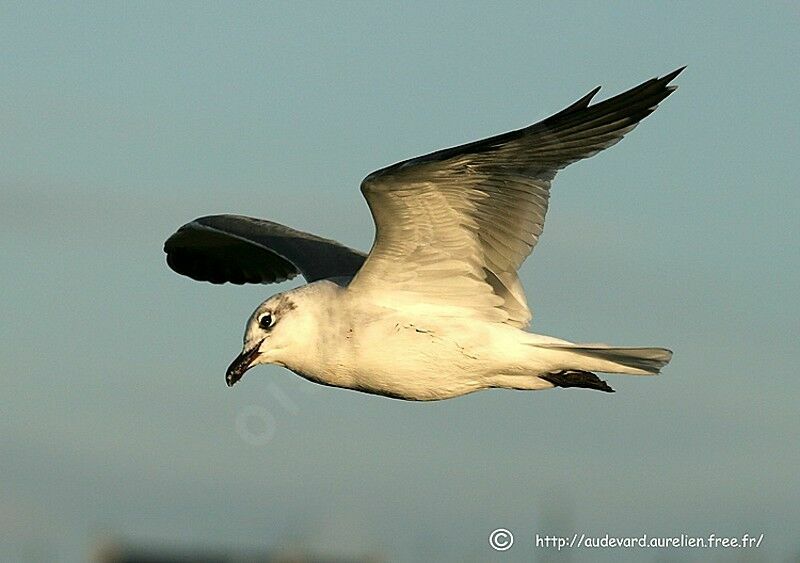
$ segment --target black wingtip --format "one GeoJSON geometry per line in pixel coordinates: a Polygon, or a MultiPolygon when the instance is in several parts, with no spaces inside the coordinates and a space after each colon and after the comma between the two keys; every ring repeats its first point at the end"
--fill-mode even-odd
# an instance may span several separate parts
{"type": "Polygon", "coordinates": [[[590,102],[599,91],[601,90],[602,86],[597,86],[589,92],[582,98],[575,103],[574,106],[580,105],[585,107],[589,105],[590,102]]]}
{"type": "Polygon", "coordinates": [[[600,90],[602,86],[598,86],[570,105],[551,117],[560,116],[564,116],[576,111],[586,109],[595,96],[600,90]]]}
{"type": "Polygon", "coordinates": [[[676,90],[679,87],[676,85],[667,85],[686,69],[686,65],[685,65],[667,74],[660,78],[657,78],[655,81],[666,86],[665,89],[670,93],[676,90]]]}
{"type": "Polygon", "coordinates": [[[686,69],[688,65],[683,65],[685,66],[680,67],[661,78],[661,80],[662,80],[668,83],[678,76],[680,74],[686,69]]]}

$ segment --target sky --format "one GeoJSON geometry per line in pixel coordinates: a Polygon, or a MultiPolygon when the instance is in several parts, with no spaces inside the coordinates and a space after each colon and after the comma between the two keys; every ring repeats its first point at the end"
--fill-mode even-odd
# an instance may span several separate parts
{"type": "Polygon", "coordinates": [[[1,2],[0,7],[0,382],[0,561],[83,561],[102,542],[217,549],[254,549],[346,557],[376,556],[391,561],[665,561],[789,561],[800,555],[800,433],[797,414],[800,263],[798,169],[798,6],[789,2],[559,3],[344,3],[80,3],[1,2]],[[487,391],[443,402],[411,403],[315,385],[275,366],[254,368],[233,390],[224,385],[224,370],[240,349],[246,318],[263,299],[303,282],[248,287],[204,285],[172,273],[165,264],[162,243],[180,225],[202,215],[227,212],[268,218],[367,250],[374,230],[357,185],[368,173],[393,162],[527,125],[556,112],[600,84],[599,100],[685,64],[678,91],[618,145],[557,175],[544,234],[520,273],[534,314],[532,330],[570,340],[670,347],[675,357],[659,378],[607,376],[615,395],[579,390],[487,391]],[[765,536],[756,550],[561,550],[536,547],[534,534],[595,536],[765,536]],[[486,539],[498,527],[516,535],[511,550],[495,553],[486,539]]]}

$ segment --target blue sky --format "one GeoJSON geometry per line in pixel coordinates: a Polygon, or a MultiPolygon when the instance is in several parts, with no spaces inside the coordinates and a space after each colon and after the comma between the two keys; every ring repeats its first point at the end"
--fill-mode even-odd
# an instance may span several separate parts
{"type": "MultiPolygon", "coordinates": [[[[545,3],[402,3],[25,3],[0,3],[0,296],[3,337],[0,341],[0,560],[80,560],[104,537],[153,544],[294,548],[340,555],[383,554],[392,560],[532,560],[554,555],[533,545],[533,533],[765,535],[763,546],[745,559],[779,560],[797,556],[800,509],[797,353],[800,279],[797,76],[799,9],[790,3],[545,3]],[[684,64],[678,91],[620,144],[558,174],[541,243],[521,271],[538,332],[576,340],[671,347],[675,359],[658,379],[609,377],[615,396],[570,389],[536,393],[491,391],[441,403],[413,404],[315,386],[278,367],[257,368],[231,391],[224,386],[224,370],[240,347],[245,318],[268,295],[294,286],[218,287],[180,278],[166,267],[160,245],[179,225],[203,214],[230,212],[269,218],[368,250],[373,226],[357,185],[367,173],[395,161],[526,125],[559,110],[599,84],[601,99],[684,64]],[[518,534],[513,549],[492,554],[485,537],[500,525],[518,534]]],[[[566,554],[573,560],[632,559],[742,560],[735,552],[583,552],[566,554]]]]}

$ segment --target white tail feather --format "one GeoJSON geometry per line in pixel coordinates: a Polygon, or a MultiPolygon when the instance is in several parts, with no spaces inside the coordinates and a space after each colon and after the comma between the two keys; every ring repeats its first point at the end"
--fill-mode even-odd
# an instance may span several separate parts
{"type": "Polygon", "coordinates": [[[560,343],[556,344],[540,343],[535,346],[551,350],[564,352],[564,368],[636,375],[653,375],[658,374],[660,369],[670,361],[672,354],[670,350],[659,348],[627,347],[611,347],[606,345],[588,344],[568,344],[560,343]]]}

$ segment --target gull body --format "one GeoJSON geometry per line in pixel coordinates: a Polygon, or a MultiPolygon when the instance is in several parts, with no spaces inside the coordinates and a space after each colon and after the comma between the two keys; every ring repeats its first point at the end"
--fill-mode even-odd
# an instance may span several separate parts
{"type": "Polygon", "coordinates": [[[534,390],[565,386],[613,391],[594,371],[651,376],[670,361],[672,353],[664,348],[581,344],[525,331],[532,316],[516,271],[536,244],[543,228],[551,182],[557,170],[615,144],[675,89],[668,84],[681,70],[653,79],[600,104],[590,105],[594,91],[548,119],[526,128],[405,161],[370,174],[361,185],[376,224],[375,243],[368,255],[328,240],[267,221],[232,215],[202,217],[182,227],[165,244],[168,264],[179,273],[214,283],[272,283],[302,274],[309,284],[270,297],[255,310],[247,322],[242,352],[231,364],[225,376],[230,387],[250,368],[259,364],[278,364],[313,382],[408,400],[440,400],[490,388],[534,390]]]}
{"type": "MultiPolygon", "coordinates": [[[[411,314],[368,300],[331,281],[318,281],[272,297],[259,306],[248,321],[243,350],[258,350],[258,355],[247,367],[263,363],[280,365],[313,382],[408,400],[436,400],[450,398],[489,388],[506,388],[528,390],[552,388],[554,384],[537,376],[563,371],[620,370],[647,376],[648,371],[581,355],[572,351],[573,344],[561,339],[530,333],[505,324],[450,316],[433,306],[426,312],[423,307],[411,314]],[[274,319],[274,324],[266,330],[259,321],[265,314],[274,319]]],[[[231,366],[234,370],[242,363],[238,357],[231,366]]],[[[668,351],[662,356],[668,360],[668,351]]]]}
{"type": "Polygon", "coordinates": [[[539,364],[539,370],[549,371],[549,363],[545,357],[537,357],[525,342],[536,336],[506,325],[495,323],[477,323],[464,319],[441,317],[434,311],[427,315],[410,315],[364,300],[332,282],[319,281],[274,297],[261,305],[248,324],[244,349],[257,347],[261,350],[257,362],[282,365],[313,382],[411,400],[445,399],[490,387],[504,386],[502,380],[513,375],[521,375],[517,384],[521,388],[532,389],[551,385],[531,377],[532,360],[539,364]],[[269,332],[259,327],[258,317],[265,312],[280,315],[269,332]],[[294,308],[281,316],[281,304],[291,302],[294,308]]]}

